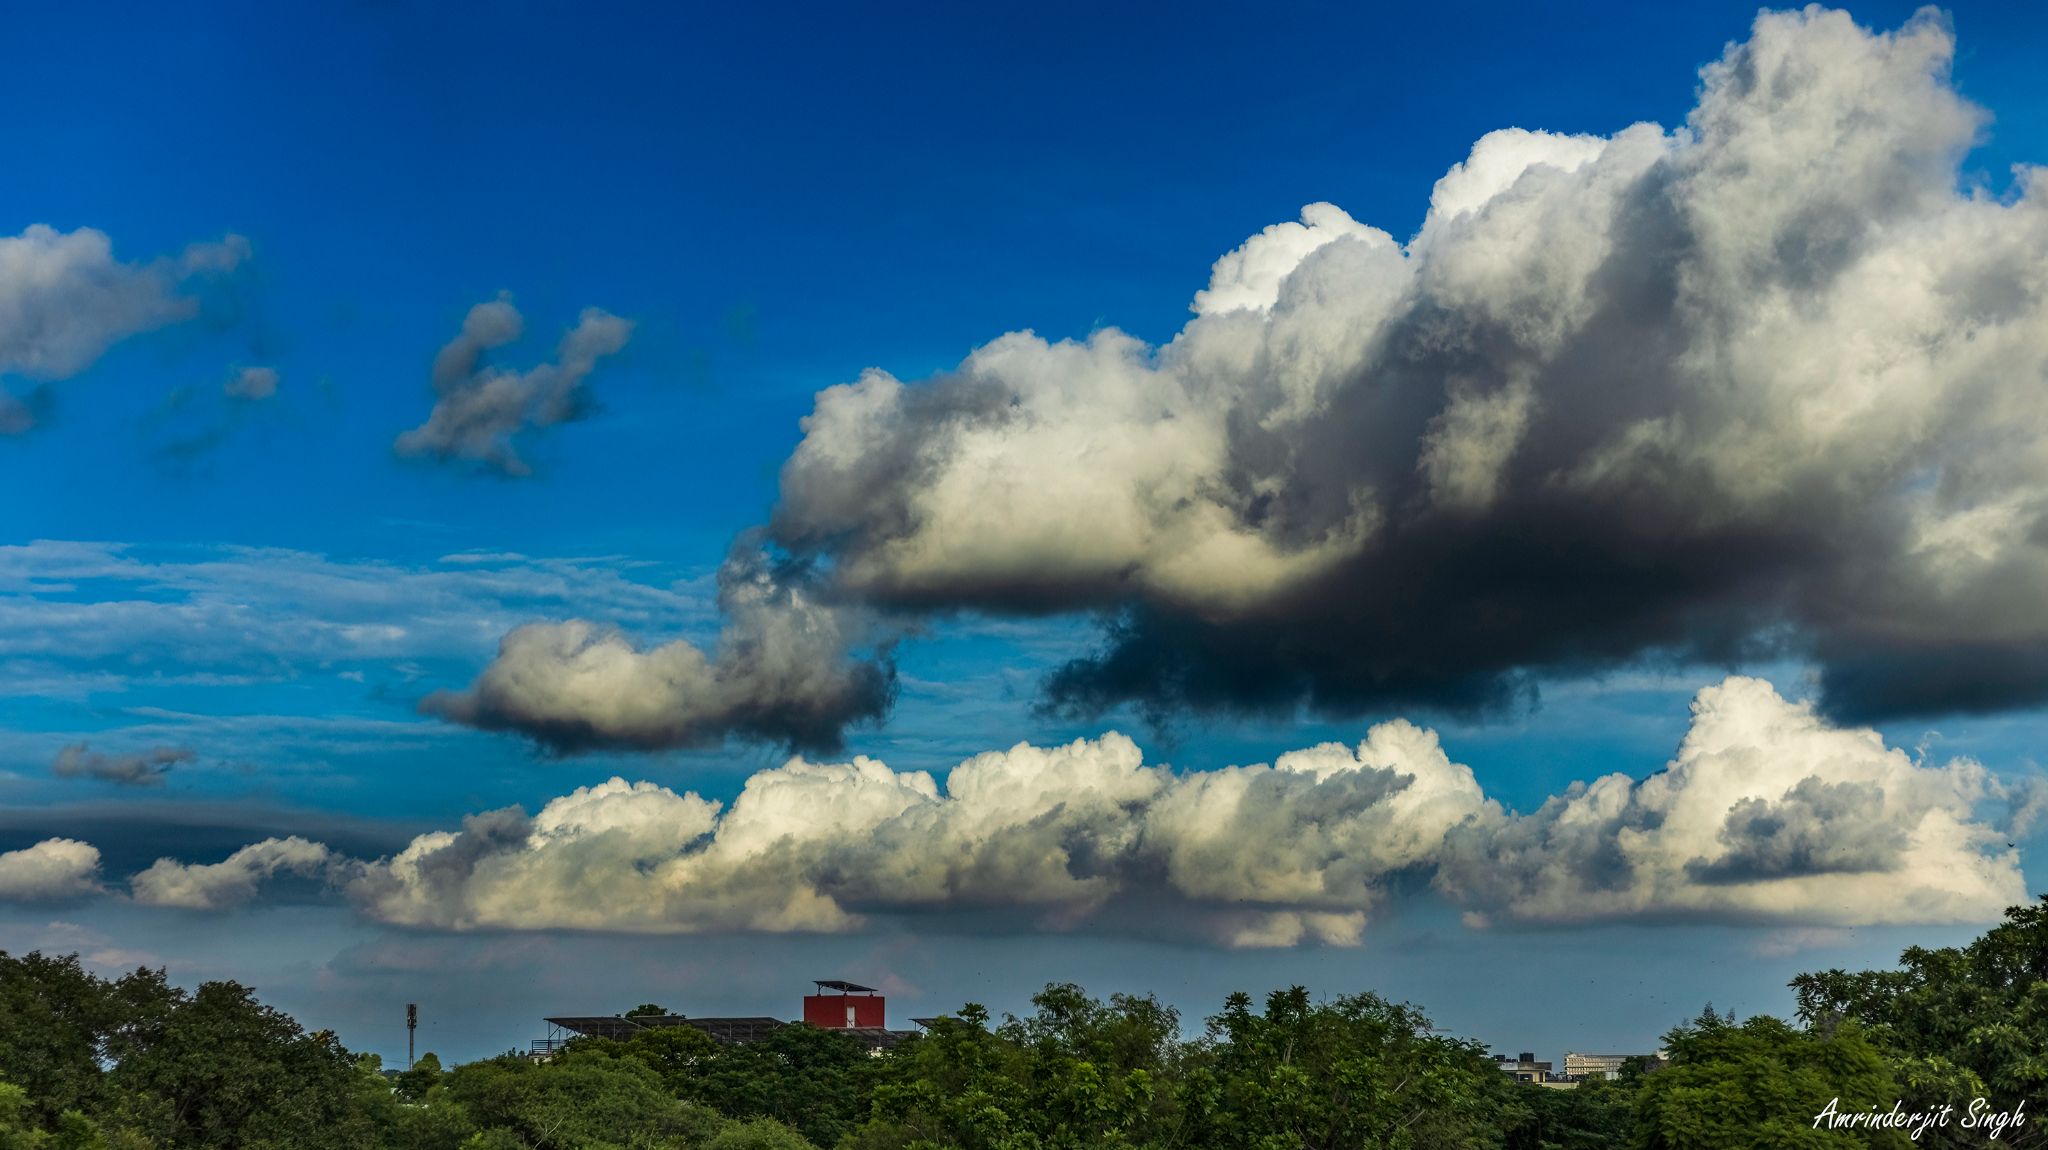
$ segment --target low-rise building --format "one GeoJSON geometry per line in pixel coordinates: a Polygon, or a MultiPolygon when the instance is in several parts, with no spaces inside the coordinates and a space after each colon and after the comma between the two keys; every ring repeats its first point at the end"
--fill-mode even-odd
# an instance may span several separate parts
{"type": "Polygon", "coordinates": [[[1550,1060],[1537,1061],[1533,1052],[1523,1052],[1511,1060],[1507,1055],[1494,1055],[1496,1066],[1519,1082],[1542,1083],[1551,1077],[1553,1064],[1550,1060]]]}
{"type": "Polygon", "coordinates": [[[572,1037],[589,1036],[626,1040],[640,1031],[681,1027],[694,1028],[719,1041],[740,1044],[760,1041],[786,1026],[803,1025],[842,1033],[865,1046],[872,1055],[886,1051],[917,1032],[889,1030],[886,1026],[886,1001],[875,989],[839,980],[818,980],[817,993],[803,997],[803,1019],[794,1023],[767,1016],[731,1017],[694,1017],[677,1014],[548,1017],[549,1036],[531,1043],[530,1056],[540,1060],[549,1057],[572,1037]]]}

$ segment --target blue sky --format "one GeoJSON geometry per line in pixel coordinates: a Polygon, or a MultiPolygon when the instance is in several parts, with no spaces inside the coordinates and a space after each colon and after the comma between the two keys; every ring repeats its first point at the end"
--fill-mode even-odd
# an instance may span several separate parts
{"type": "MultiPolygon", "coordinates": [[[[90,367],[50,382],[36,428],[0,439],[1,543],[23,546],[0,563],[0,851],[63,835],[96,844],[111,888],[161,854],[207,864],[267,835],[299,834],[368,860],[480,810],[541,803],[617,774],[728,801],[787,752],[760,742],[565,755],[419,712],[421,698],[475,680],[507,630],[539,619],[596,618],[649,642],[718,634],[718,567],[736,535],[769,519],[815,394],[873,367],[922,380],[1007,331],[1080,339],[1113,326],[1156,345],[1174,338],[1218,257],[1321,200],[1405,242],[1423,226],[1433,184],[1487,132],[1509,127],[1609,136],[1639,121],[1679,126],[1699,97],[1699,69],[1750,32],[1750,5],[1196,5],[1108,12],[1095,5],[741,8],[440,7],[366,2],[314,12],[271,5],[41,6],[15,13],[0,53],[0,107],[7,108],[0,237],[37,225],[106,232],[118,260],[142,265],[233,234],[250,248],[231,273],[179,282],[193,316],[116,340],[90,367]],[[587,416],[523,436],[531,477],[393,452],[435,403],[429,369],[469,309],[509,292],[527,326],[495,362],[538,365],[588,306],[632,320],[632,339],[589,374],[587,416]],[[78,741],[104,753],[190,747],[155,788],[54,776],[53,759],[78,741]],[[277,371],[274,397],[240,402],[222,387],[252,365],[277,371]]],[[[443,1054],[479,1056],[537,1036],[540,1013],[611,1011],[651,998],[694,1013],[784,1013],[811,977],[892,978],[907,1017],[977,998],[1005,1010],[1051,979],[1161,992],[1198,1018],[1233,988],[1373,989],[1422,1003],[1451,1028],[1511,1050],[1642,1046],[1703,1003],[1783,1012],[1787,976],[1815,966],[1885,963],[1905,944],[1968,938],[1970,926],[1624,921],[1474,931],[1428,899],[1376,910],[1361,945],[1261,949],[910,914],[843,934],[648,935],[390,925],[307,885],[228,912],[140,906],[121,896],[0,907],[0,948],[56,947],[169,966],[173,978],[238,977],[352,1045],[393,1054],[399,1005],[417,1000],[443,1054]]],[[[1175,768],[1209,770],[1363,732],[1412,709],[1382,704],[1325,713],[1052,716],[1034,707],[1043,675],[1099,644],[1091,606],[1050,612],[934,611],[895,646],[899,696],[885,721],[848,732],[847,751],[938,774],[979,751],[1125,731],[1175,768]]],[[[1659,770],[1686,736],[1688,699],[1731,667],[1679,656],[1540,675],[1541,707],[1505,717],[1411,711],[1502,805],[1527,813],[1577,780],[1659,770]]],[[[1955,89],[1993,114],[1960,179],[2011,198],[2014,163],[2048,159],[2048,108],[2034,74],[2048,13],[2025,5],[1956,5],[1955,89]]],[[[1886,716],[1875,723],[1891,746],[1976,758],[2001,780],[2032,778],[2043,716],[2025,702],[1987,713],[1886,716]]],[[[1735,663],[1796,698],[1818,690],[1809,661],[1775,650],[1735,663]]],[[[1898,28],[1911,6],[1855,7],[1866,28],[1898,28]]]]}

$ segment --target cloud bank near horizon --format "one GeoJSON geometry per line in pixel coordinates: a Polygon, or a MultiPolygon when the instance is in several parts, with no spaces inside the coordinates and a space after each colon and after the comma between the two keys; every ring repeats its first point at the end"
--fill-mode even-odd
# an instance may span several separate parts
{"type": "Polygon", "coordinates": [[[1526,815],[1503,808],[1427,729],[1399,719],[1375,725],[1355,748],[1332,743],[1289,752],[1270,763],[1186,771],[1147,762],[1134,741],[1114,732],[1052,748],[1023,744],[970,757],[941,779],[862,756],[843,763],[798,758],[752,776],[730,806],[651,783],[615,779],[552,799],[531,815],[516,807],[478,813],[377,860],[348,859],[308,839],[269,839],[212,865],[163,859],[129,881],[136,901],[206,910],[245,905],[277,873],[322,878],[371,921],[436,930],[580,930],[643,933],[849,932],[881,916],[913,916],[948,929],[1155,935],[1236,947],[1359,944],[1379,910],[1427,890],[1465,911],[1468,925],[1697,921],[1831,927],[1988,921],[2027,898],[2017,852],[2005,839],[2038,797],[1963,756],[1935,765],[1888,746],[1875,731],[1840,727],[1761,680],[1734,676],[1695,697],[1689,734],[1664,768],[1640,778],[1618,773],[1575,785],[1526,815]]]}

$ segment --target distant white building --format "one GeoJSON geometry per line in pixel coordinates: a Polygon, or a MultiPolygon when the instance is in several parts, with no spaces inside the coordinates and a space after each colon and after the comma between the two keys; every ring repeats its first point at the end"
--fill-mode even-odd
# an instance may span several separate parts
{"type": "Polygon", "coordinates": [[[1630,1061],[1645,1060],[1654,1062],[1662,1057],[1662,1051],[1655,1055],[1627,1054],[1588,1054],[1568,1052],[1565,1059],[1564,1071],[1567,1076],[1576,1079],[1600,1077],[1611,1080],[1619,1077],[1621,1069],[1630,1061]]]}

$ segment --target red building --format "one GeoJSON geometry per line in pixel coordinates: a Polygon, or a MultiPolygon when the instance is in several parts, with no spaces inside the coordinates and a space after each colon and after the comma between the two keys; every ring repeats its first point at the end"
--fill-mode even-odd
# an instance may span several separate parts
{"type": "Polygon", "coordinates": [[[838,980],[819,980],[814,983],[819,992],[803,998],[803,1022],[814,1027],[828,1029],[885,1029],[885,999],[873,988],[838,980]]]}

